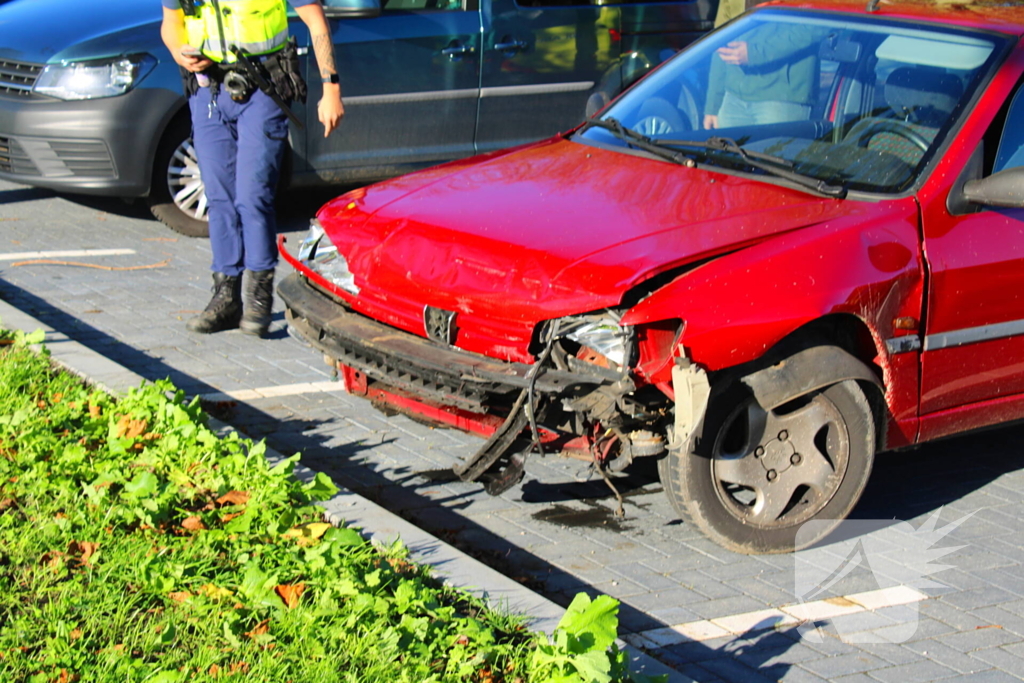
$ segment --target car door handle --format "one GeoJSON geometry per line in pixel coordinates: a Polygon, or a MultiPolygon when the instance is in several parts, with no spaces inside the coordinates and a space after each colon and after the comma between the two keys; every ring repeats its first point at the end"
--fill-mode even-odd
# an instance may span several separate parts
{"type": "Polygon", "coordinates": [[[455,56],[474,53],[475,49],[474,47],[466,45],[456,45],[447,47],[441,50],[441,54],[447,56],[455,56]]]}
{"type": "Polygon", "coordinates": [[[506,42],[496,43],[494,46],[494,50],[502,52],[516,52],[525,50],[528,44],[524,41],[518,40],[511,40],[506,42]]]}

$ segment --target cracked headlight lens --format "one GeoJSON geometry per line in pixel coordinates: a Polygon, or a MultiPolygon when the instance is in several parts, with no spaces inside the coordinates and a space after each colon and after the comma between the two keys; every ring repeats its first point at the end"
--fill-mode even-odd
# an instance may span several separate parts
{"type": "Polygon", "coordinates": [[[298,255],[298,259],[308,268],[345,291],[355,295],[359,294],[359,288],[354,281],[354,276],[349,270],[347,262],[344,256],[340,254],[329,238],[318,220],[314,218],[310,223],[310,227],[306,236],[300,244],[298,255]]]}
{"type": "MultiPolygon", "coordinates": [[[[587,350],[594,352],[621,367],[625,366],[629,355],[632,335],[631,328],[625,328],[620,325],[621,314],[611,310],[607,310],[601,313],[583,316],[576,316],[560,319],[558,326],[558,336],[567,338],[579,344],[587,350]]],[[[591,353],[589,358],[581,355],[581,359],[601,365],[600,360],[591,353]]]]}
{"type": "Polygon", "coordinates": [[[34,91],[41,94],[65,100],[80,100],[110,97],[124,94],[145,77],[157,63],[151,55],[133,55],[108,59],[76,62],[65,62],[46,66],[34,86],[34,91]]]}

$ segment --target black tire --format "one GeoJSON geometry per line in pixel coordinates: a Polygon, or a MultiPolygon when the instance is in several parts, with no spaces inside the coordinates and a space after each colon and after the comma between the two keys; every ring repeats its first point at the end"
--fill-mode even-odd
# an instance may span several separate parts
{"type": "Polygon", "coordinates": [[[847,379],[765,413],[741,383],[712,398],[705,420],[703,437],[691,453],[671,452],[659,462],[659,472],[669,500],[677,512],[715,542],[738,553],[755,554],[791,552],[814,544],[832,532],[852,511],[866,486],[873,464],[876,444],[875,423],[869,401],[856,381],[847,379]]]}
{"type": "Polygon", "coordinates": [[[205,192],[191,140],[191,126],[188,117],[179,117],[169,127],[157,151],[152,178],[152,184],[148,200],[149,209],[155,217],[176,232],[189,237],[209,237],[205,192]]]}

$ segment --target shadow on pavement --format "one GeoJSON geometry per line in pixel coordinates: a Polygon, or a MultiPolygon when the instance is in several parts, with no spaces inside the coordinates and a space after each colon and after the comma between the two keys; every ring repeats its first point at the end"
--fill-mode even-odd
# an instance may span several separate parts
{"type": "Polygon", "coordinates": [[[954,502],[1006,474],[1024,468],[1024,452],[1018,447],[1024,435],[1024,426],[1015,424],[926,444],[910,450],[879,454],[876,458],[873,472],[860,503],[851,515],[853,519],[885,519],[908,520],[954,502]]]}
{"type": "Polygon", "coordinates": [[[0,204],[12,204],[22,202],[52,198],[56,193],[46,189],[38,188],[20,187],[13,189],[0,190],[0,204]]]}
{"type": "MultiPolygon", "coordinates": [[[[304,229],[320,207],[326,202],[358,186],[352,185],[339,185],[339,186],[286,189],[278,193],[276,200],[277,210],[278,232],[291,232],[304,229]]],[[[109,197],[86,195],[61,194],[60,197],[70,202],[96,210],[122,217],[145,220],[158,221],[148,209],[145,199],[124,200],[109,197]]],[[[0,204],[48,198],[58,195],[52,191],[34,188],[0,191],[0,204]]],[[[178,235],[169,228],[165,228],[170,235],[178,235]]]]}

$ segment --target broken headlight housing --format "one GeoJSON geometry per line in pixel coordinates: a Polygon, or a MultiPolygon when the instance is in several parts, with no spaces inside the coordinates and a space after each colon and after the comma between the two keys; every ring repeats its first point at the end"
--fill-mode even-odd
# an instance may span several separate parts
{"type": "Polygon", "coordinates": [[[354,276],[349,270],[346,259],[338,250],[327,235],[319,221],[315,218],[310,221],[310,227],[306,236],[300,244],[298,254],[298,260],[310,270],[316,273],[332,284],[354,295],[359,294],[359,287],[355,284],[354,276]]]}
{"type": "Polygon", "coordinates": [[[576,358],[594,365],[615,369],[626,367],[632,359],[634,334],[632,328],[620,324],[621,312],[608,309],[598,313],[561,318],[548,323],[543,336],[545,340],[552,337],[571,340],[579,347],[575,354],[576,358]]]}

